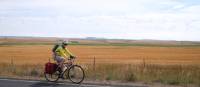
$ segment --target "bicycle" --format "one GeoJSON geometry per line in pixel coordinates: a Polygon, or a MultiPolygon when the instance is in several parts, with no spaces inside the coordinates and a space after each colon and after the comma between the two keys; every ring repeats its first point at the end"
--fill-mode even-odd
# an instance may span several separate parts
{"type": "Polygon", "coordinates": [[[68,68],[64,71],[62,72],[61,73],[61,68],[59,67],[58,66],[54,72],[50,74],[46,73],[44,73],[45,75],[46,80],[52,82],[56,82],[60,79],[58,78],[67,79],[68,79],[72,82],[77,84],[81,83],[84,79],[85,77],[85,73],[82,67],[78,65],[74,65],[74,63],[75,59],[68,59],[68,62],[63,64],[65,65],[64,66],[68,68]]]}

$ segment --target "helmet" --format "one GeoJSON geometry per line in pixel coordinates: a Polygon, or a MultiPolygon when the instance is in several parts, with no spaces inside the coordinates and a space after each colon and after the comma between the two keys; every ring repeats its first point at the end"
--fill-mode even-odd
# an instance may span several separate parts
{"type": "Polygon", "coordinates": [[[68,45],[68,41],[64,41],[63,40],[62,45],[66,45],[64,46],[68,45]]]}

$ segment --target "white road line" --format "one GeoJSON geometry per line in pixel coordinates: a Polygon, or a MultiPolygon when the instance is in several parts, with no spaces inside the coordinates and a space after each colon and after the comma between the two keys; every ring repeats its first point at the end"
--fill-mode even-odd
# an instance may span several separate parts
{"type": "MultiPolygon", "coordinates": [[[[31,81],[25,80],[21,80],[7,79],[0,79],[2,81],[9,81],[22,82],[28,82],[33,83],[40,82],[42,81],[31,81]]],[[[68,84],[71,85],[78,86],[82,87],[80,86],[93,87],[111,87],[109,86],[104,86],[96,85],[92,85],[78,84],[68,84]]],[[[65,83],[55,83],[58,84],[63,84],[61,85],[65,84],[68,85],[65,83]]],[[[53,83],[51,82],[45,82],[48,83],[53,83]]]]}

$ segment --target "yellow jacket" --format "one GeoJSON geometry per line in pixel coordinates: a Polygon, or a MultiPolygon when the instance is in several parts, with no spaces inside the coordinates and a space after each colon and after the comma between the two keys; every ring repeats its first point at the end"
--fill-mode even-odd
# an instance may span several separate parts
{"type": "Polygon", "coordinates": [[[60,56],[65,58],[69,58],[70,56],[74,56],[73,55],[67,48],[63,48],[63,47],[59,45],[57,49],[55,51],[57,56],[60,56]]]}

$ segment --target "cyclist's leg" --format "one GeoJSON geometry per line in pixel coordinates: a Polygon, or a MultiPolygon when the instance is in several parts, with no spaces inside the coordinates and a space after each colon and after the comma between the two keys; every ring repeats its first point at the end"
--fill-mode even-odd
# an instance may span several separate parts
{"type": "Polygon", "coordinates": [[[59,56],[56,56],[55,60],[57,61],[58,65],[58,66],[61,70],[61,73],[63,71],[65,59],[59,56]]]}
{"type": "Polygon", "coordinates": [[[65,68],[64,70],[65,66],[64,65],[65,59],[63,58],[59,64],[61,68],[62,72],[64,72],[65,68]]]}

